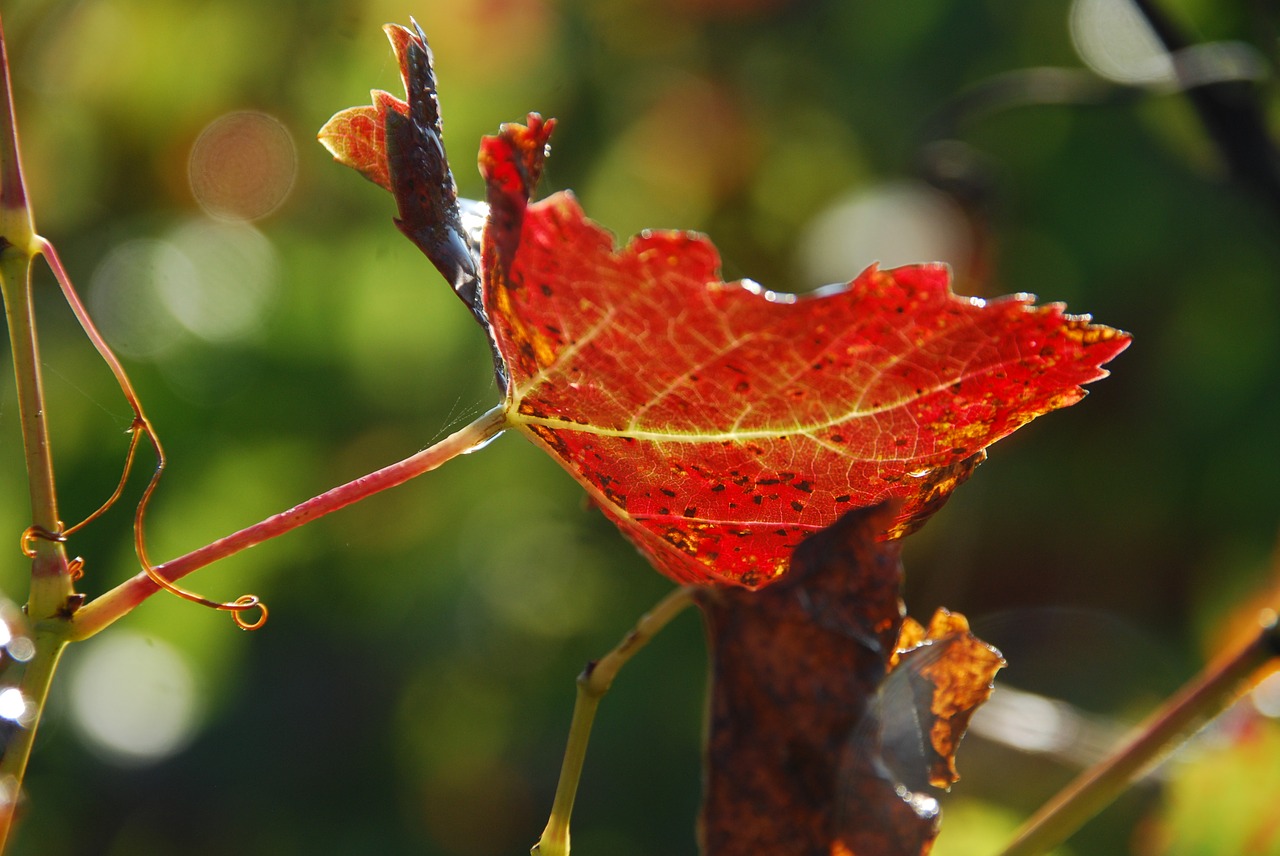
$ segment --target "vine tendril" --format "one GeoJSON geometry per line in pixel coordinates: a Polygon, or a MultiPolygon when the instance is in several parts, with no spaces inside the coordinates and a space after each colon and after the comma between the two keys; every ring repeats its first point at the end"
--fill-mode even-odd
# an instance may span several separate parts
{"type": "Polygon", "coordinates": [[[66,533],[62,531],[60,521],[58,531],[51,531],[39,525],[32,525],[23,530],[20,537],[20,549],[24,556],[30,559],[35,558],[36,554],[35,544],[36,540],[44,540],[56,543],[65,543],[67,539],[66,533]]]}
{"type": "MultiPolygon", "coordinates": [[[[97,510],[83,521],[66,531],[53,532],[34,526],[24,531],[21,542],[24,554],[33,555],[33,542],[37,537],[64,543],[69,534],[81,528],[105,512],[121,495],[131,470],[138,444],[144,435],[156,455],[156,467],[136,506],[133,525],[135,553],[144,572],[157,587],[185,600],[218,610],[230,612],[237,626],[245,630],[257,629],[265,623],[269,611],[256,595],[245,594],[229,602],[214,601],[180,587],[157,572],[147,553],[144,534],[145,513],[166,464],[166,458],[157,434],[143,411],[140,401],[123,367],[97,329],[69,279],[54,246],[47,239],[35,237],[36,247],[49,265],[70,308],[93,346],[107,365],[134,414],[134,418],[129,430],[132,436],[122,477],[111,497],[97,510]],[[257,609],[260,614],[253,622],[246,619],[244,614],[257,609]]],[[[84,561],[78,560],[75,570],[82,571],[84,561]]]]}
{"type": "Polygon", "coordinates": [[[113,493],[104,501],[100,507],[78,523],[62,532],[65,536],[69,536],[85,527],[103,514],[112,507],[122,494],[131,471],[140,437],[138,416],[136,416],[128,431],[131,436],[121,477],[113,493]]]}

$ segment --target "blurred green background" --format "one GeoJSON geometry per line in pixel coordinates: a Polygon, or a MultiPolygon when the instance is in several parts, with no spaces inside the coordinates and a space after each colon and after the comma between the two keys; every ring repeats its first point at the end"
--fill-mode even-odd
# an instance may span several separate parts
{"type": "MultiPolygon", "coordinates": [[[[449,150],[463,196],[482,193],[473,162],[479,136],[533,109],[560,120],[542,190],[574,188],[590,214],[624,237],[646,226],[703,229],[719,244],[726,274],[793,291],[851,277],[870,262],[950,261],[963,294],[1030,291],[1133,333],[1136,341],[1082,405],[1050,416],[993,449],[990,461],[906,547],[909,611],[924,620],[940,604],[963,612],[1011,661],[1002,681],[1071,706],[1023,710],[965,743],[937,854],[988,853],[1092,751],[1064,729],[1083,722],[1104,736],[1139,717],[1190,675],[1274,594],[1280,460],[1280,208],[1226,173],[1220,156],[1130,7],[1117,0],[874,3],[863,0],[448,0],[262,3],[257,0],[3,0],[28,183],[41,233],[51,238],[130,371],[171,458],[148,524],[153,556],[168,559],[422,448],[497,403],[487,346],[444,282],[393,226],[390,196],[334,163],[313,137],[328,116],[400,81],[379,26],[416,16],[434,47],[449,150]],[[263,146],[246,154],[202,132],[229,113],[263,146]],[[1012,73],[1039,66],[1073,70],[1045,87],[1012,73]]],[[[223,600],[252,590],[272,608],[264,630],[241,634],[226,617],[162,596],[66,657],[33,759],[16,854],[477,854],[526,852],[546,820],[581,664],[605,652],[670,585],[647,567],[548,458],[516,437],[502,437],[483,452],[188,578],[186,585],[223,600]]],[[[684,615],[624,671],[601,709],[574,820],[575,852],[616,856],[694,853],[706,656],[697,616],[684,615]]],[[[1255,852],[1280,853],[1271,822],[1280,740],[1262,702],[1238,709],[1210,746],[1165,768],[1166,786],[1140,786],[1071,842],[1074,853],[1238,853],[1255,830],[1255,852]]],[[[131,414],[42,272],[40,323],[63,514],[70,522],[96,507],[117,480],[131,414]]],[[[1164,7],[1195,40],[1218,45],[1208,65],[1252,77],[1275,136],[1278,8],[1249,0],[1167,0],[1164,7]]],[[[27,589],[16,537],[28,520],[12,373],[0,376],[0,517],[15,546],[0,553],[0,590],[20,604],[27,589]]],[[[95,595],[134,573],[127,500],[70,545],[87,563],[84,590],[95,595]]]]}

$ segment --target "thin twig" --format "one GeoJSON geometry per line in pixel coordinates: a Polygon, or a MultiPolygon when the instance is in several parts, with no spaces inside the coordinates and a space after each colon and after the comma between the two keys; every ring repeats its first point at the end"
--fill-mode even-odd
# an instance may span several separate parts
{"type": "Polygon", "coordinates": [[[228,602],[212,600],[180,587],[158,574],[148,555],[145,534],[145,522],[148,506],[166,466],[166,457],[158,435],[143,409],[141,402],[124,368],[96,326],[74,287],[52,243],[37,235],[33,243],[49,265],[66,301],[90,342],[111,371],[134,416],[130,429],[132,436],[121,480],[108,500],[84,521],[61,533],[66,535],[84,526],[107,510],[120,497],[128,478],[139,438],[145,436],[155,455],[156,465],[135,509],[133,529],[136,554],[145,574],[160,588],[187,601],[218,610],[230,612],[238,626],[247,630],[256,629],[266,622],[267,610],[256,595],[246,594],[228,602]],[[252,620],[245,617],[255,612],[258,616],[252,620]]]}
{"type": "Polygon", "coordinates": [[[73,590],[60,537],[62,524],[59,518],[31,289],[31,263],[36,251],[34,221],[25,189],[5,43],[0,29],[0,281],[12,350],[31,506],[32,526],[27,532],[41,534],[33,545],[32,587],[27,610],[33,621],[54,615],[61,611],[73,590]]]}
{"type": "MultiPolygon", "coordinates": [[[[182,556],[155,566],[154,572],[167,582],[173,582],[211,563],[273,538],[379,492],[397,486],[483,445],[503,431],[507,425],[505,410],[500,406],[490,410],[468,425],[430,447],[403,460],[334,488],[296,506],[182,556]]],[[[135,576],[82,607],[73,617],[72,641],[86,638],[101,631],[159,590],[160,586],[144,572],[135,576]]]]}
{"type": "Polygon", "coordinates": [[[22,535],[22,550],[32,558],[31,586],[26,611],[34,626],[35,653],[24,667],[19,688],[30,712],[30,720],[17,729],[0,754],[0,853],[6,848],[39,719],[66,637],[66,614],[75,602],[72,576],[64,552],[46,415],[31,287],[31,265],[36,252],[34,219],[28,201],[23,177],[5,42],[0,26],[0,282],[13,357],[33,522],[22,535]]]}
{"type": "Polygon", "coordinates": [[[694,601],[695,586],[684,586],[671,592],[642,617],[619,645],[598,661],[589,663],[577,680],[577,694],[565,754],[549,820],[539,841],[530,852],[539,856],[568,856],[570,849],[569,823],[577,792],[591,730],[599,704],[622,666],[674,618],[694,601]]]}
{"type": "Polygon", "coordinates": [[[1219,664],[1212,665],[1170,699],[1138,728],[1132,741],[1108,759],[1084,772],[1027,821],[1001,856],[1034,856],[1048,851],[1064,841],[1080,827],[1119,796],[1135,778],[1167,754],[1170,749],[1191,734],[1194,728],[1216,715],[1237,694],[1241,682],[1270,660],[1280,655],[1280,631],[1275,614],[1269,611],[1262,617],[1260,630],[1254,639],[1240,651],[1219,664]]]}

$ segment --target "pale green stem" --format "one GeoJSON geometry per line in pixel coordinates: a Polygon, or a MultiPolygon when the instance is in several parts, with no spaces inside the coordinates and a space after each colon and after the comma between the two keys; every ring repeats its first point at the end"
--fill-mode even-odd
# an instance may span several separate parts
{"type": "MultiPolygon", "coordinates": [[[[57,508],[53,466],[48,433],[30,283],[30,256],[25,255],[25,249],[10,245],[0,249],[0,289],[3,295],[13,357],[21,426],[28,476],[32,525],[47,533],[59,533],[61,529],[57,508]]],[[[28,615],[33,622],[52,617],[63,612],[73,591],[62,545],[44,538],[33,538],[29,543],[34,551],[28,615]]]]}
{"type": "Polygon", "coordinates": [[[539,856],[568,856],[570,849],[569,823],[578,788],[594,718],[601,699],[608,690],[621,667],[676,616],[693,602],[696,587],[686,586],[671,592],[642,617],[633,629],[618,646],[598,661],[589,663],[577,680],[577,694],[565,754],[549,820],[539,841],[530,852],[539,856]]]}
{"type": "MultiPolygon", "coordinates": [[[[58,518],[53,466],[47,427],[31,286],[31,262],[38,251],[32,214],[28,204],[22,170],[3,33],[0,28],[0,134],[0,281],[13,356],[21,425],[27,468],[33,526],[45,533],[60,533],[61,524],[58,518]]],[[[30,544],[34,549],[31,594],[27,612],[34,622],[62,612],[73,589],[61,545],[40,537],[30,544]]]]}
{"type": "Polygon", "coordinates": [[[1127,789],[1132,781],[1166,755],[1170,749],[1219,712],[1235,697],[1242,682],[1270,660],[1280,655],[1280,634],[1274,613],[1266,612],[1257,636],[1239,652],[1219,664],[1212,665],[1170,699],[1136,730],[1136,737],[1112,756],[1082,774],[1029,819],[1000,856],[1033,856],[1047,852],[1062,842],[1127,789]]]}
{"type": "Polygon", "coordinates": [[[22,547],[32,551],[32,583],[26,611],[35,629],[33,658],[25,664],[19,688],[27,704],[23,725],[10,737],[0,761],[0,853],[5,849],[36,731],[67,634],[67,616],[75,606],[73,586],[62,544],[53,540],[61,535],[44,399],[30,278],[32,260],[38,251],[32,214],[27,199],[19,152],[6,49],[0,27],[0,282],[12,351],[31,504],[32,524],[41,537],[23,540],[22,547]]]}

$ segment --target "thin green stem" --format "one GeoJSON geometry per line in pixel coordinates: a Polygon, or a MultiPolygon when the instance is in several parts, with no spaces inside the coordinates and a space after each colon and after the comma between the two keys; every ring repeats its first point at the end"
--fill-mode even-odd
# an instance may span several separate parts
{"type": "Polygon", "coordinates": [[[5,43],[0,26],[0,283],[12,351],[33,523],[22,536],[22,548],[32,559],[32,581],[26,612],[36,629],[32,659],[25,664],[20,689],[26,702],[25,720],[6,744],[0,759],[0,853],[5,849],[35,735],[56,667],[67,638],[67,618],[75,605],[73,585],[62,543],[62,527],[57,508],[55,481],[46,416],[31,285],[31,262],[39,250],[23,177],[5,43]]]}
{"type": "MultiPolygon", "coordinates": [[[[0,27],[0,222],[0,281],[12,349],[31,504],[33,532],[57,536],[60,532],[52,458],[50,450],[31,288],[31,262],[38,251],[32,213],[28,203],[21,162],[5,44],[0,27]]],[[[73,590],[61,545],[47,538],[35,538],[31,544],[33,555],[32,587],[28,611],[33,621],[59,614],[73,590]]]]}
{"type": "MultiPolygon", "coordinates": [[[[60,538],[61,524],[58,516],[53,466],[46,416],[30,281],[31,259],[13,246],[0,248],[0,290],[3,296],[12,352],[29,487],[33,531],[60,538]]],[[[23,545],[32,549],[32,581],[27,615],[34,621],[52,617],[64,610],[72,588],[62,545],[48,537],[35,537],[23,545]]]]}
{"type": "Polygon", "coordinates": [[[684,586],[671,592],[642,617],[618,646],[598,661],[589,663],[577,680],[577,694],[565,754],[549,820],[539,841],[530,852],[539,856],[568,856],[570,849],[569,823],[580,780],[591,730],[600,701],[608,690],[621,667],[675,617],[693,602],[696,587],[684,586]]]}
{"type": "MultiPolygon", "coordinates": [[[[397,486],[437,467],[457,456],[476,450],[507,428],[506,411],[500,406],[492,409],[468,425],[437,443],[403,460],[334,488],[287,510],[170,561],[155,566],[154,572],[167,581],[175,581],[211,563],[278,536],[381,491],[397,486]]],[[[77,641],[98,633],[162,588],[146,574],[142,572],[80,608],[72,618],[72,640],[77,641]]]]}
{"type": "Polygon", "coordinates": [[[1259,632],[1249,644],[1229,658],[1208,668],[1171,698],[1139,727],[1133,740],[1112,756],[1084,773],[1046,804],[1027,821],[1001,856],[1033,856],[1047,852],[1064,841],[1080,827],[1119,796],[1137,776],[1148,769],[1196,728],[1221,711],[1234,697],[1243,681],[1272,659],[1280,655],[1280,635],[1275,614],[1267,611],[1263,616],[1259,632]]]}

